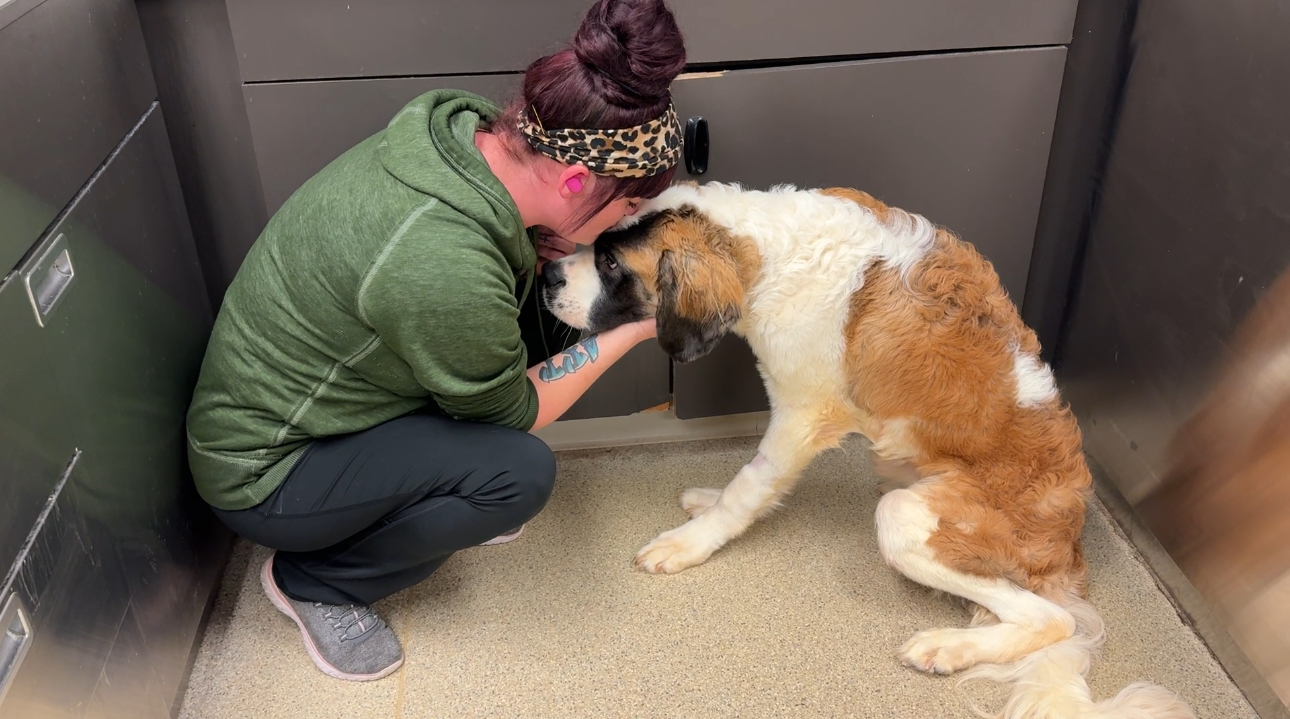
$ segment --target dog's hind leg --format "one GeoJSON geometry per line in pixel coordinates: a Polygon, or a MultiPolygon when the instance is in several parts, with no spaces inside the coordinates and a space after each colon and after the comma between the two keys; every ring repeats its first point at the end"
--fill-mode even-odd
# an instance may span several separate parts
{"type": "Polygon", "coordinates": [[[743,467],[725,489],[691,489],[682,494],[682,506],[693,518],[686,524],[661,534],[639,551],[634,562],[637,567],[651,573],[674,573],[706,561],[714,552],[745,531],[754,522],[772,511],[792,489],[806,465],[822,450],[835,445],[846,432],[829,420],[831,413],[817,409],[777,408],[755,458],[743,467]]]}
{"type": "Polygon", "coordinates": [[[1073,635],[1076,621],[1067,610],[1001,577],[986,577],[959,571],[938,560],[927,540],[938,530],[940,519],[930,508],[922,491],[930,485],[923,483],[911,489],[898,489],[884,496],[877,506],[876,523],[880,550],[885,561],[907,577],[921,584],[963,597],[979,605],[997,617],[998,623],[977,625],[971,628],[950,628],[919,632],[900,649],[900,657],[905,664],[927,672],[948,674],[982,663],[1008,663],[1073,635]]]}

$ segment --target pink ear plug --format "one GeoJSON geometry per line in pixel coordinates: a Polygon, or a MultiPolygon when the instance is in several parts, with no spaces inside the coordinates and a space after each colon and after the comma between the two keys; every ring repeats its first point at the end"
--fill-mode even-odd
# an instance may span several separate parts
{"type": "Polygon", "coordinates": [[[582,179],[578,177],[571,177],[566,182],[566,187],[573,193],[579,193],[583,187],[582,179]]]}

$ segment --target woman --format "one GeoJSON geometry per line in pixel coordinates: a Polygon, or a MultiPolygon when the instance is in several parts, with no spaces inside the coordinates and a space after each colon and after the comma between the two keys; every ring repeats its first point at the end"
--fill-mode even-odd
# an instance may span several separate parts
{"type": "Polygon", "coordinates": [[[655,332],[652,320],[633,324],[585,340],[562,357],[530,367],[517,319],[542,263],[588,243],[671,182],[682,143],[668,88],[686,62],[681,33],[663,0],[597,0],[568,49],[535,61],[526,71],[521,96],[504,112],[475,95],[437,90],[410,102],[381,132],[342,155],[301,187],[270,220],[225,296],[188,415],[190,464],[200,493],[234,532],[276,551],[262,568],[261,583],[275,606],[300,626],[307,651],[321,671],[344,680],[374,680],[393,672],[404,660],[398,639],[371,607],[374,602],[424,580],[458,549],[510,539],[547,503],[556,473],[552,453],[529,433],[559,418],[611,364],[655,332]]]}

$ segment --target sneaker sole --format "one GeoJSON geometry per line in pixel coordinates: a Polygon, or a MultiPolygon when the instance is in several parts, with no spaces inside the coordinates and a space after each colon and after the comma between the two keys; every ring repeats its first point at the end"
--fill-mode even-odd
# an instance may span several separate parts
{"type": "Polygon", "coordinates": [[[501,535],[492,539],[482,543],[477,546],[493,546],[508,543],[514,541],[520,537],[524,530],[524,524],[519,529],[512,534],[506,535],[501,535]]]}
{"type": "Polygon", "coordinates": [[[400,668],[404,660],[402,657],[388,667],[376,673],[368,674],[354,674],[345,672],[332,665],[321,655],[300,618],[272,578],[272,569],[273,557],[272,554],[262,567],[260,579],[263,589],[274,607],[294,622],[301,631],[307,653],[319,670],[334,678],[351,681],[373,681],[386,677],[400,668]]]}

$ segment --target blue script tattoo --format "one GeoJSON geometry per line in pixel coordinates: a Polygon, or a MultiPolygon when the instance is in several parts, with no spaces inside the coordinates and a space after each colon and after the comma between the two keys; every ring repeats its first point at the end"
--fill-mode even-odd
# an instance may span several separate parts
{"type": "Polygon", "coordinates": [[[538,375],[540,380],[546,383],[550,383],[575,373],[589,363],[597,361],[599,354],[597,341],[594,336],[579,343],[563,353],[547,360],[539,370],[538,375]]]}

